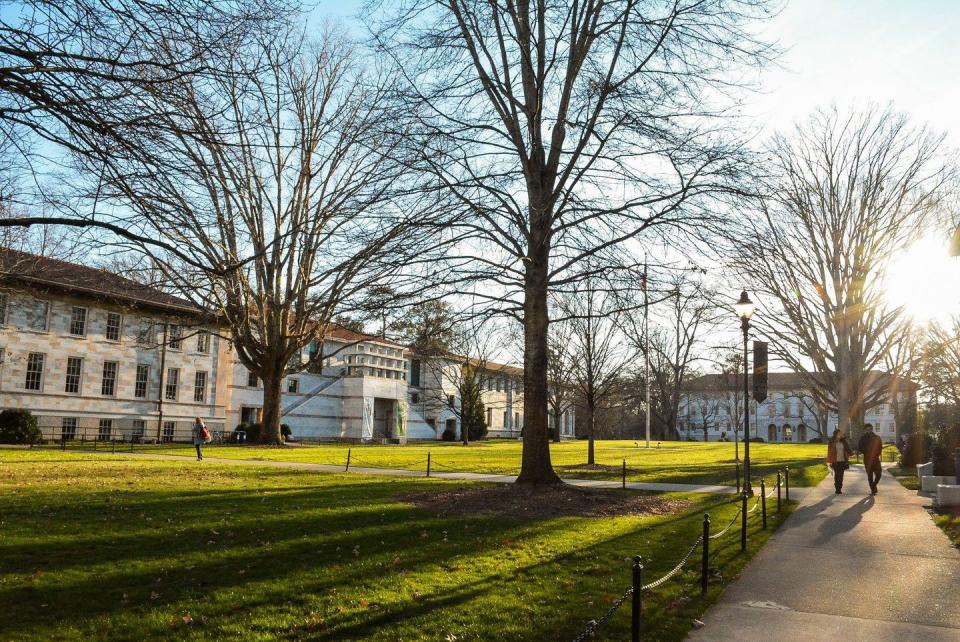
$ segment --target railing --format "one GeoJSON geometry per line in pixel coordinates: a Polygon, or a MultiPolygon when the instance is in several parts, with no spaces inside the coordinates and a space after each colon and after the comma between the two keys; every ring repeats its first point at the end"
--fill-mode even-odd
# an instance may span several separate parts
{"type": "MultiPolygon", "coordinates": [[[[702,533],[675,566],[658,579],[647,584],[643,583],[643,564],[640,556],[633,556],[631,571],[632,583],[599,619],[589,621],[573,642],[582,642],[595,636],[601,627],[612,618],[627,600],[631,597],[631,642],[639,642],[642,619],[642,599],[643,593],[654,590],[674,577],[682,570],[697,549],[701,548],[700,591],[703,596],[708,590],[710,567],[710,542],[718,539],[729,533],[740,517],[741,525],[741,551],[746,551],[748,517],[759,510],[762,519],[761,528],[765,530],[767,526],[767,499],[777,496],[777,512],[781,511],[781,484],[789,478],[789,469],[777,472],[777,481],[771,491],[767,494],[765,479],[760,479],[760,492],[753,507],[747,510],[748,496],[746,492],[740,493],[738,500],[741,504],[728,524],[718,532],[711,534],[711,522],[709,513],[704,513],[702,533]]],[[[786,496],[789,500],[788,480],[786,496]]]]}
{"type": "MultiPolygon", "coordinates": [[[[83,419],[74,424],[66,425],[47,422],[39,422],[41,440],[34,447],[87,448],[95,450],[105,447],[115,450],[119,447],[132,450],[135,445],[140,447],[192,442],[192,421],[165,421],[162,426],[156,421],[143,421],[127,419],[114,419],[108,424],[101,424],[95,419],[83,419]]],[[[212,443],[220,444],[229,443],[235,438],[233,431],[225,431],[222,424],[206,424],[212,435],[212,443]]]]}

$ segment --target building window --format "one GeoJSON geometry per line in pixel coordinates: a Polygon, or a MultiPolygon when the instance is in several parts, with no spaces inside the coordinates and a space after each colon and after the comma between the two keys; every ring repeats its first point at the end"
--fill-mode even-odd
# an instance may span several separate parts
{"type": "Polygon", "coordinates": [[[294,378],[290,378],[292,379],[288,379],[287,386],[287,392],[290,394],[295,394],[299,393],[299,380],[294,378]]]}
{"type": "Polygon", "coordinates": [[[491,408],[487,408],[486,419],[486,423],[488,428],[492,427],[493,409],[491,408]]]}
{"type": "Polygon", "coordinates": [[[248,371],[247,386],[250,387],[254,387],[254,388],[258,387],[258,378],[256,374],[248,371]]]}
{"type": "Polygon", "coordinates": [[[195,373],[194,402],[205,402],[206,398],[206,394],[207,372],[203,371],[199,371],[195,373]]]}
{"type": "Polygon", "coordinates": [[[454,395],[448,395],[447,398],[448,407],[453,408],[455,407],[455,399],[454,395]]]}
{"type": "Polygon", "coordinates": [[[416,404],[420,403],[419,402],[419,394],[417,393],[411,393],[411,403],[416,404]]]}
{"type": "Polygon", "coordinates": [[[496,391],[499,392],[501,391],[502,383],[502,379],[498,378],[497,377],[495,387],[496,385],[496,391]]]}
{"type": "Polygon", "coordinates": [[[25,389],[38,391],[41,390],[45,355],[42,353],[29,353],[27,363],[25,382],[25,389]]]}
{"type": "Polygon", "coordinates": [[[6,293],[0,292],[0,325],[3,325],[7,323],[7,314],[9,303],[9,295],[6,293]]]}
{"type": "Polygon", "coordinates": [[[132,428],[131,439],[135,441],[139,441],[143,439],[145,432],[146,425],[145,424],[145,420],[139,419],[134,419],[132,423],[132,428]]]}
{"type": "Polygon", "coordinates": [[[182,347],[182,327],[179,325],[171,324],[169,327],[169,334],[168,341],[170,349],[179,351],[182,347]]]}
{"type": "Polygon", "coordinates": [[[65,381],[65,393],[79,393],[81,385],[82,363],[82,359],[78,357],[68,357],[67,362],[65,381]]]}
{"type": "Polygon", "coordinates": [[[210,334],[204,330],[199,330],[197,336],[197,351],[204,354],[208,353],[210,348],[210,334]]]}
{"type": "Polygon", "coordinates": [[[48,330],[49,322],[50,302],[41,300],[35,300],[28,315],[28,325],[30,329],[44,332],[48,330]]]}
{"type": "Polygon", "coordinates": [[[73,440],[76,438],[77,426],[77,419],[74,417],[63,417],[61,420],[61,440],[73,440]]]}
{"type": "Polygon", "coordinates": [[[78,306],[73,306],[71,309],[71,314],[69,328],[69,334],[73,336],[82,337],[86,335],[86,330],[87,308],[78,306]]]}
{"type": "Polygon", "coordinates": [[[179,377],[179,368],[168,368],[165,386],[165,399],[172,400],[177,400],[179,377]]]}
{"type": "Polygon", "coordinates": [[[106,331],[106,339],[110,341],[120,341],[121,335],[122,316],[118,313],[112,312],[107,312],[106,331]]]}
{"type": "Polygon", "coordinates": [[[503,415],[503,428],[506,429],[509,427],[509,412],[504,410],[503,415]]]}
{"type": "Polygon", "coordinates": [[[175,435],[176,425],[175,421],[165,421],[163,425],[162,442],[168,443],[173,441],[175,435]]]}
{"type": "Polygon", "coordinates": [[[148,319],[143,319],[140,323],[140,325],[136,340],[138,345],[145,347],[156,347],[156,331],[154,323],[148,319]]]}
{"type": "Polygon", "coordinates": [[[113,425],[113,419],[100,419],[99,423],[97,441],[108,441],[112,439],[113,425]]]}
{"type": "Polygon", "coordinates": [[[101,394],[105,396],[114,396],[116,391],[116,383],[118,366],[118,362],[104,362],[101,389],[101,394]]]}
{"type": "Polygon", "coordinates": [[[521,428],[521,417],[520,413],[515,413],[515,418],[514,427],[513,425],[514,430],[520,430],[521,428]]]}
{"type": "Polygon", "coordinates": [[[150,366],[146,364],[137,364],[134,395],[137,398],[146,398],[148,389],[150,366]]]}
{"type": "Polygon", "coordinates": [[[411,385],[420,387],[421,383],[421,360],[417,359],[411,359],[411,366],[410,379],[411,385]]]}

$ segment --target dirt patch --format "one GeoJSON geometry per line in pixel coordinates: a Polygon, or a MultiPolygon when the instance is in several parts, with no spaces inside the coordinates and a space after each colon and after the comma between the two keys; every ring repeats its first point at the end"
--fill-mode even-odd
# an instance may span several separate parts
{"type": "Polygon", "coordinates": [[[568,516],[593,517],[607,517],[627,515],[658,515],[671,514],[685,510],[691,505],[689,501],[663,497],[659,495],[646,495],[628,491],[618,491],[587,489],[564,485],[537,487],[504,485],[493,487],[467,487],[445,490],[406,493],[399,496],[400,500],[432,511],[442,516],[458,516],[484,514],[517,519],[540,520],[568,516]]]}

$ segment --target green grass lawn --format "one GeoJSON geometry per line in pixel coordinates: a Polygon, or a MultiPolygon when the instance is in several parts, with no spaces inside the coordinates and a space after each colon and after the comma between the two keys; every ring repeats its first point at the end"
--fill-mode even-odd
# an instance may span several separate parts
{"type": "MultiPolygon", "coordinates": [[[[419,491],[455,491],[472,485],[421,478],[376,477],[169,460],[147,460],[56,450],[0,450],[0,604],[5,604],[0,630],[2,640],[164,640],[174,638],[207,640],[561,640],[573,638],[588,620],[599,617],[629,584],[630,556],[643,555],[647,582],[671,568],[701,532],[702,513],[709,510],[718,528],[729,521],[736,508],[728,499],[704,495],[664,495],[690,503],[679,513],[595,518],[575,517],[529,520],[483,515],[445,516],[400,500],[399,495],[419,491]]],[[[646,639],[679,640],[781,521],[771,512],[769,531],[760,531],[758,515],[751,516],[748,554],[740,553],[737,528],[713,543],[711,565],[721,572],[704,599],[699,595],[698,551],[679,576],[645,596],[646,639]]],[[[594,639],[622,640],[629,634],[629,604],[594,639]]]]}
{"type": "MultiPolygon", "coordinates": [[[[596,466],[586,467],[587,441],[578,440],[551,444],[552,464],[562,477],[575,478],[620,479],[622,463],[626,459],[628,481],[735,485],[736,475],[733,443],[663,442],[660,448],[644,449],[642,441],[596,441],[596,466]]],[[[395,446],[329,444],[279,447],[236,446],[206,446],[207,456],[240,459],[290,461],[344,465],[350,448],[352,465],[425,471],[428,451],[431,455],[432,470],[515,474],[519,473],[522,443],[518,441],[492,440],[473,443],[465,447],[458,443],[433,442],[395,446]]],[[[756,444],[751,444],[752,473],[755,479],[764,475],[769,482],[779,469],[789,466],[793,486],[812,486],[820,482],[827,474],[825,459],[826,446],[818,444],[756,444]]],[[[187,445],[136,446],[137,450],[169,454],[188,454],[193,448],[187,445]]]]}

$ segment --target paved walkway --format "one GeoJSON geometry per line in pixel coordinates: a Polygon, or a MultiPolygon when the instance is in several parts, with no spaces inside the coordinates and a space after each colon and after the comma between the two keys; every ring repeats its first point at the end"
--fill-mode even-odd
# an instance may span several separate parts
{"type": "Polygon", "coordinates": [[[801,640],[805,642],[849,640],[890,641],[960,641],[960,553],[922,508],[930,501],[907,490],[885,472],[876,498],[870,496],[863,468],[856,466],[848,470],[843,495],[835,496],[830,475],[810,493],[705,617],[705,627],[690,634],[690,640],[737,641],[801,640]]]}
{"type": "MultiPolygon", "coordinates": [[[[204,463],[215,463],[301,469],[321,472],[344,473],[344,466],[339,465],[263,460],[250,460],[227,458],[204,457],[204,463]]],[[[643,490],[665,492],[681,492],[719,494],[731,494],[737,490],[732,486],[663,483],[627,482],[626,488],[634,490],[643,490]]],[[[466,472],[449,472],[433,471],[430,478],[498,483],[514,483],[517,476],[466,472]]],[[[348,472],[359,474],[410,477],[426,477],[425,471],[351,466],[348,472]]],[[[622,482],[609,480],[570,479],[564,478],[564,482],[574,486],[594,488],[622,488],[622,482]]],[[[117,452],[117,456],[157,459],[195,460],[195,456],[169,455],[146,453],[123,453],[117,452]]],[[[791,490],[791,499],[802,496],[809,489],[800,488],[791,490]]]]}

